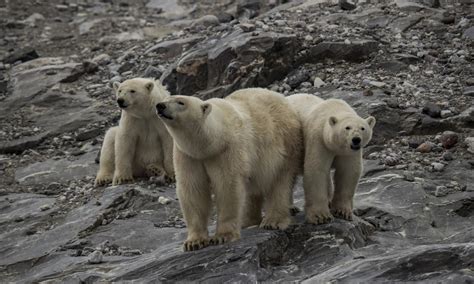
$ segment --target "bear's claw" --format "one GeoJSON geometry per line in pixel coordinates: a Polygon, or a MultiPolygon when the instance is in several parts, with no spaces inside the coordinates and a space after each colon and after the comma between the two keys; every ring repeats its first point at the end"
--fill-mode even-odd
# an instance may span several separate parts
{"type": "Polygon", "coordinates": [[[301,208],[300,210],[297,206],[291,206],[290,209],[290,213],[293,217],[294,216],[300,212],[301,212],[301,208]]]}
{"type": "Polygon", "coordinates": [[[327,212],[319,212],[311,214],[307,214],[306,219],[308,223],[317,224],[323,224],[331,222],[333,219],[334,218],[330,212],[329,211],[327,212]]]}
{"type": "Polygon", "coordinates": [[[261,223],[260,225],[260,229],[261,228],[269,230],[285,230],[290,225],[291,221],[291,219],[289,218],[282,218],[278,219],[274,218],[264,218],[261,223]]]}
{"type": "Polygon", "coordinates": [[[159,167],[155,165],[150,165],[146,167],[146,175],[149,177],[156,176],[160,176],[164,175],[164,171],[159,167]]]}
{"type": "Polygon", "coordinates": [[[197,240],[185,241],[183,245],[184,252],[185,251],[193,251],[201,249],[207,247],[209,244],[209,240],[207,239],[199,239],[197,240]]]}
{"type": "Polygon", "coordinates": [[[210,239],[210,245],[220,245],[228,242],[233,241],[239,238],[237,235],[239,234],[237,234],[229,232],[230,233],[223,233],[217,234],[210,239]]]}
{"type": "Polygon", "coordinates": [[[98,187],[107,185],[108,184],[112,183],[112,177],[108,176],[104,176],[106,177],[97,177],[94,183],[94,186],[98,187]]]}
{"type": "Polygon", "coordinates": [[[113,180],[113,185],[118,185],[128,183],[132,183],[133,181],[133,177],[129,176],[115,176],[113,180]]]}
{"type": "Polygon", "coordinates": [[[343,209],[333,209],[332,212],[335,217],[341,218],[346,220],[351,221],[353,220],[352,214],[352,210],[345,208],[341,208],[343,209]]]}

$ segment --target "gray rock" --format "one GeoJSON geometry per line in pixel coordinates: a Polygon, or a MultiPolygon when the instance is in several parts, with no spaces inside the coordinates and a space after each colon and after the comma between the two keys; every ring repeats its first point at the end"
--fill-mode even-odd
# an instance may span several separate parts
{"type": "Polygon", "coordinates": [[[294,89],[295,88],[296,88],[303,82],[308,81],[310,77],[308,73],[304,70],[296,70],[296,71],[289,74],[287,82],[290,87],[294,89]]]}
{"type": "Polygon", "coordinates": [[[100,251],[95,251],[89,255],[88,262],[91,264],[98,264],[103,262],[103,253],[100,251]]]}
{"type": "Polygon", "coordinates": [[[358,7],[355,4],[350,2],[346,0],[340,0],[338,1],[339,7],[343,10],[353,10],[358,7]]]}
{"type": "Polygon", "coordinates": [[[349,44],[342,42],[322,42],[311,48],[308,55],[308,59],[312,62],[316,62],[321,61],[327,59],[342,60],[353,61],[361,61],[367,57],[372,53],[377,51],[379,49],[378,42],[369,40],[359,40],[357,41],[353,41],[349,44]]]}
{"type": "Polygon", "coordinates": [[[392,31],[396,33],[401,33],[406,31],[413,26],[423,19],[422,15],[413,14],[415,15],[411,15],[404,17],[399,18],[395,20],[389,25],[392,31]]]}
{"type": "Polygon", "coordinates": [[[21,48],[14,51],[10,54],[4,58],[2,60],[3,63],[8,64],[12,64],[18,61],[23,62],[25,62],[38,58],[39,56],[36,51],[36,50],[30,47],[25,47],[27,48],[21,48]]]}
{"type": "Polygon", "coordinates": [[[162,54],[166,58],[171,58],[179,55],[186,49],[190,48],[203,39],[204,38],[197,36],[193,36],[195,37],[183,38],[174,40],[164,41],[157,44],[145,51],[145,54],[154,53],[162,54]]]}
{"type": "Polygon", "coordinates": [[[471,27],[467,29],[463,32],[463,38],[470,39],[470,40],[474,40],[474,26],[471,27]]]}
{"type": "Polygon", "coordinates": [[[275,33],[261,33],[257,35],[237,31],[219,40],[210,39],[195,46],[181,57],[176,64],[167,70],[161,78],[163,83],[167,85],[172,94],[189,95],[195,95],[205,98],[226,96],[233,90],[247,87],[268,85],[276,80],[281,79],[291,70],[298,46],[298,41],[295,36],[275,33]],[[251,70],[261,70],[257,73],[251,70]]]}
{"type": "Polygon", "coordinates": [[[423,113],[428,115],[431,117],[436,118],[440,118],[441,116],[441,108],[437,105],[433,103],[427,103],[423,108],[423,113]]]}
{"type": "Polygon", "coordinates": [[[465,87],[463,91],[463,95],[467,96],[474,97],[474,86],[468,86],[470,87],[465,87]]]}
{"type": "Polygon", "coordinates": [[[81,156],[77,159],[71,161],[66,159],[58,160],[53,160],[53,159],[42,162],[35,163],[18,169],[15,174],[15,179],[21,184],[30,185],[41,184],[46,185],[52,182],[66,182],[71,180],[78,179],[88,176],[95,176],[98,168],[94,161],[97,152],[91,152],[81,156]]]}
{"type": "Polygon", "coordinates": [[[473,154],[474,154],[474,137],[467,137],[464,141],[467,146],[468,153],[469,152],[473,154]]]}
{"type": "Polygon", "coordinates": [[[325,85],[327,84],[321,79],[322,78],[316,77],[314,80],[313,84],[315,88],[320,88],[325,85]]]}

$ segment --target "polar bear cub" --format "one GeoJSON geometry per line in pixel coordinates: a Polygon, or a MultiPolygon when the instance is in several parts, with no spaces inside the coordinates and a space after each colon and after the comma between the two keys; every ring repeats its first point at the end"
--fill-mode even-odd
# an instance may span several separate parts
{"type": "Polygon", "coordinates": [[[224,99],[215,98],[204,101],[196,97],[172,96],[157,105],[157,112],[169,131],[174,141],[174,162],[177,184],[177,193],[188,230],[188,237],[184,244],[184,251],[200,249],[210,244],[218,244],[239,239],[241,227],[256,225],[269,229],[286,229],[291,222],[290,211],[290,194],[302,160],[301,128],[296,114],[282,95],[265,89],[251,88],[236,91],[224,99]],[[211,210],[211,194],[214,194],[217,210],[217,224],[215,236],[208,238],[208,221],[211,210]],[[262,205],[266,214],[262,220],[262,205]]]}
{"type": "Polygon", "coordinates": [[[361,118],[344,100],[334,99],[323,100],[310,94],[297,94],[287,98],[298,114],[303,128],[304,150],[304,174],[305,210],[307,222],[318,224],[328,222],[333,218],[329,208],[335,215],[347,220],[352,220],[353,198],[362,170],[362,149],[371,140],[373,128],[376,122],[375,118],[371,116],[365,119],[361,118]],[[333,184],[330,173],[332,167],[335,168],[334,181],[334,193],[332,188],[333,184]]]}
{"type": "Polygon", "coordinates": [[[122,111],[119,126],[110,128],[105,135],[100,157],[100,167],[95,182],[98,187],[111,182],[115,185],[133,181],[134,177],[145,176],[163,176],[169,179],[174,179],[174,171],[172,157],[173,141],[162,122],[156,119],[155,105],[169,97],[169,93],[158,81],[142,78],[128,79],[122,83],[114,82],[113,87],[116,93],[117,103],[122,111]]]}

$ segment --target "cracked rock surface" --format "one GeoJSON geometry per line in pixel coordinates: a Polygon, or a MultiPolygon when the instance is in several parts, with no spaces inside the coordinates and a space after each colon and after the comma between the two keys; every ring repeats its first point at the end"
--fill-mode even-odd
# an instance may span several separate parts
{"type": "MultiPolygon", "coordinates": [[[[472,90],[474,85],[474,6],[468,1],[391,0],[347,2],[316,0],[278,1],[217,1],[171,0],[111,1],[53,0],[35,4],[28,1],[0,1],[0,138],[0,279],[4,282],[110,282],[114,281],[161,282],[191,281],[214,282],[329,282],[358,283],[415,281],[449,283],[473,283],[474,235],[474,111],[472,90]],[[289,95],[306,92],[325,98],[343,98],[363,116],[372,115],[377,119],[373,140],[364,150],[364,172],[355,197],[354,221],[335,220],[331,223],[317,226],[305,224],[303,211],[295,216],[293,225],[284,231],[268,231],[256,228],[244,229],[240,241],[186,253],[181,250],[187,232],[173,185],[164,186],[155,179],[141,179],[134,184],[94,189],[93,183],[98,166],[96,160],[106,129],[117,124],[120,115],[109,83],[139,76],[161,78],[173,95],[194,95],[203,98],[224,97],[238,88],[261,86],[289,95]]],[[[295,204],[301,209],[304,204],[302,184],[300,178],[294,189],[295,204]]],[[[216,229],[213,218],[210,230],[216,229]]]]}

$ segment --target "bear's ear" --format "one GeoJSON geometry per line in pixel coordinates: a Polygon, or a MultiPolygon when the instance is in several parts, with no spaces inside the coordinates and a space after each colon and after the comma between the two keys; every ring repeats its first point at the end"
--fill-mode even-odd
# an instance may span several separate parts
{"type": "Polygon", "coordinates": [[[373,129],[375,125],[376,121],[376,119],[372,116],[368,116],[370,117],[366,118],[366,121],[371,128],[373,129]]]}
{"type": "Polygon", "coordinates": [[[330,126],[334,126],[337,122],[338,121],[336,117],[332,116],[329,118],[329,124],[330,126]]]}
{"type": "Polygon", "coordinates": [[[112,82],[112,86],[115,92],[116,91],[117,91],[120,85],[120,83],[116,81],[114,81],[112,82]]]}
{"type": "Polygon", "coordinates": [[[152,91],[154,87],[154,83],[153,82],[149,82],[145,84],[145,88],[150,92],[152,91]]]}
{"type": "Polygon", "coordinates": [[[209,103],[203,103],[201,106],[202,111],[205,118],[209,113],[210,113],[212,109],[212,105],[209,103]]]}

